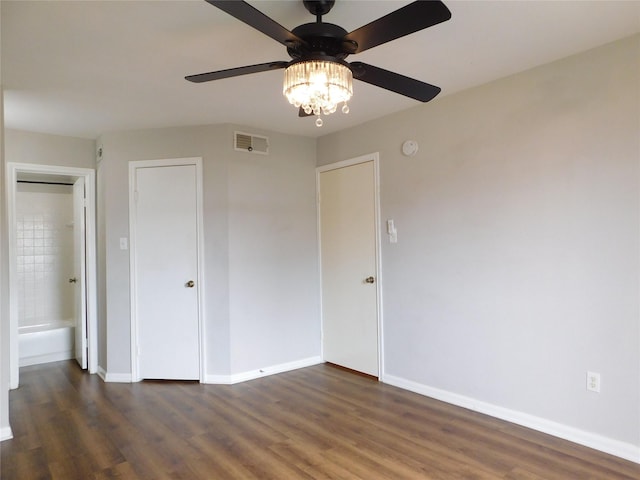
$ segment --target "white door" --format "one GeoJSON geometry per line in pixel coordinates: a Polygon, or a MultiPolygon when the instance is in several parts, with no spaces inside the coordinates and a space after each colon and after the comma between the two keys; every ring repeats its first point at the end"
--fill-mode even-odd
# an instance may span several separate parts
{"type": "Polygon", "coordinates": [[[320,206],[320,229],[322,285],[323,355],[325,361],[378,377],[378,326],[376,272],[376,222],[374,161],[366,162],[321,172],[319,176],[320,206]]]}
{"type": "Polygon", "coordinates": [[[84,177],[80,177],[74,182],[73,189],[73,216],[74,276],[71,280],[75,283],[75,313],[75,358],[82,369],[87,369],[87,319],[86,296],[86,252],[85,227],[86,223],[85,210],[85,182],[84,177]]]}
{"type": "Polygon", "coordinates": [[[174,165],[157,167],[135,168],[135,265],[135,300],[138,335],[138,378],[143,379],[175,379],[194,380],[200,378],[200,352],[198,306],[198,289],[195,284],[198,278],[197,189],[196,165],[174,165]]]}

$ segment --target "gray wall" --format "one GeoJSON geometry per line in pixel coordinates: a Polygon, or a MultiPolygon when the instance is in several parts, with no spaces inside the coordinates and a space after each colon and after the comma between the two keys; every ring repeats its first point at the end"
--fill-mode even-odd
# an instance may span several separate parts
{"type": "Polygon", "coordinates": [[[99,141],[104,153],[98,169],[99,217],[98,221],[99,255],[104,282],[98,294],[105,300],[100,307],[101,329],[103,336],[100,366],[113,375],[130,374],[129,252],[120,250],[119,237],[128,237],[128,162],[138,160],[191,157],[203,157],[206,324],[207,375],[231,375],[320,355],[319,306],[315,212],[315,140],[290,136],[230,125],[220,125],[104,134],[99,141]],[[233,151],[232,144],[234,129],[270,136],[270,155],[266,156],[233,151]]]}
{"type": "Polygon", "coordinates": [[[5,162],[28,163],[32,164],[84,168],[95,168],[95,152],[96,144],[95,140],[89,139],[54,135],[7,129],[5,133],[5,162]]]}
{"type": "Polygon", "coordinates": [[[384,319],[385,376],[431,391],[464,398],[523,413],[640,447],[639,208],[640,36],[615,43],[341,132],[319,138],[317,153],[319,166],[379,150],[381,162],[381,210],[383,219],[393,218],[398,231],[398,244],[383,241],[382,256],[384,319]],[[602,374],[602,393],[586,392],[585,376],[588,369],[602,374]],[[419,141],[419,154],[409,158],[401,156],[401,143],[408,138],[419,141]]]}

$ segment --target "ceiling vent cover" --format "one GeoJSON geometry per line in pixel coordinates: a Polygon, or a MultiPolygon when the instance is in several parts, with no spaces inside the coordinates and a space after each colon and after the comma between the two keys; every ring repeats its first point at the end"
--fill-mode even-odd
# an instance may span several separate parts
{"type": "Polygon", "coordinates": [[[250,152],[251,153],[267,155],[269,150],[269,142],[267,137],[235,131],[234,134],[234,149],[238,151],[250,152]]]}

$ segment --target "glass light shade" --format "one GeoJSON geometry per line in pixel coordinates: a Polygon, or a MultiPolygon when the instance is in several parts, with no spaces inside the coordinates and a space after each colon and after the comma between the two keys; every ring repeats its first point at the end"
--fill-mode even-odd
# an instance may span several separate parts
{"type": "Polygon", "coordinates": [[[291,104],[298,108],[302,107],[305,113],[318,115],[323,114],[327,115],[335,112],[339,103],[345,103],[352,97],[352,72],[348,67],[335,61],[317,60],[310,60],[292,64],[285,69],[283,93],[291,104]]]}

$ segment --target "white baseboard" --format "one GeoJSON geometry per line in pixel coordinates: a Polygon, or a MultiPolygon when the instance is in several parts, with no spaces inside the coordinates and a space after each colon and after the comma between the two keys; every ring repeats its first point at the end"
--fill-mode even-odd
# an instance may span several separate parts
{"type": "Polygon", "coordinates": [[[477,400],[472,398],[431,387],[399,377],[384,374],[382,382],[426,396],[478,412],[557,437],[610,454],[640,464],[640,446],[616,440],[528,414],[477,400]]]}
{"type": "Polygon", "coordinates": [[[261,368],[261,369],[244,372],[236,374],[226,375],[207,375],[205,379],[205,383],[210,384],[234,384],[267,376],[307,367],[323,363],[321,356],[315,356],[295,361],[261,368]]]}
{"type": "Polygon", "coordinates": [[[98,370],[97,373],[100,378],[105,382],[114,383],[132,383],[132,375],[129,373],[110,373],[105,371],[102,367],[98,366],[98,370]]]}
{"type": "Polygon", "coordinates": [[[69,350],[67,351],[50,353],[19,358],[19,367],[31,366],[34,365],[67,360],[75,358],[74,351],[69,350]]]}
{"type": "Polygon", "coordinates": [[[0,442],[3,441],[8,440],[13,438],[13,435],[12,430],[10,426],[6,426],[8,427],[4,427],[0,428],[0,442]]]}
{"type": "MultiPolygon", "coordinates": [[[[311,357],[291,362],[261,368],[261,369],[228,375],[219,375],[213,374],[205,376],[204,384],[234,384],[275,374],[323,363],[321,356],[316,357],[311,357]]],[[[130,373],[113,373],[107,372],[99,365],[97,373],[104,382],[125,383],[132,383],[132,376],[130,373]]]]}
{"type": "Polygon", "coordinates": [[[214,384],[229,385],[233,383],[231,380],[231,375],[217,375],[213,374],[211,375],[206,375],[205,379],[203,383],[208,384],[214,384]]]}

